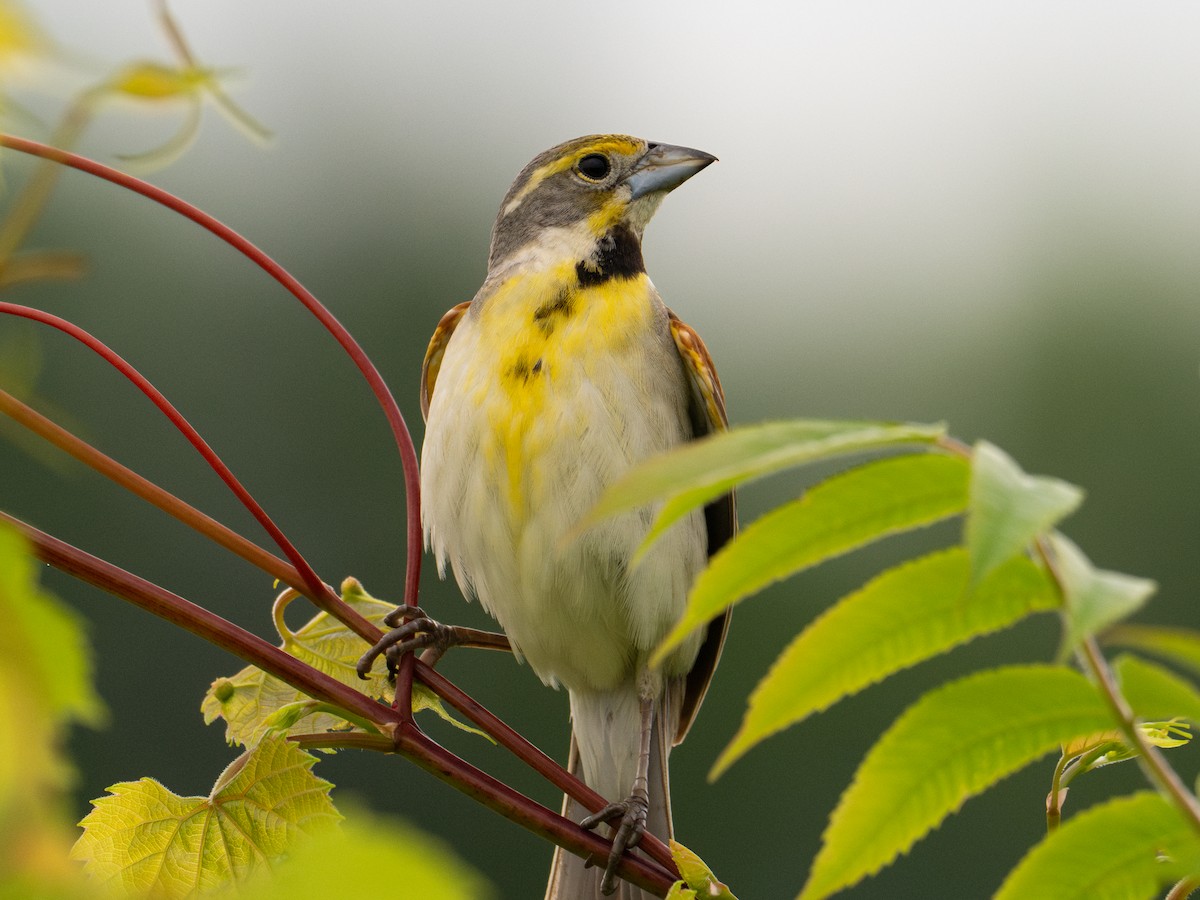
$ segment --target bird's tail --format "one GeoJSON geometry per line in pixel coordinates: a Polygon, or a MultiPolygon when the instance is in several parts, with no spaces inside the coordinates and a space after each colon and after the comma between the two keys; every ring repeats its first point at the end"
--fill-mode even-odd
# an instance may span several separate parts
{"type": "MultiPolygon", "coordinates": [[[[640,736],[640,704],[635,690],[619,692],[585,694],[571,692],[572,730],[569,769],[610,802],[619,802],[629,795],[635,777],[640,736]]],[[[651,743],[648,777],[649,810],[645,831],[665,841],[672,836],[668,760],[674,732],[674,718],[666,707],[665,701],[657,704],[651,743]]],[[[600,900],[605,860],[585,869],[583,859],[557,847],[553,858],[545,900],[600,900]]],[[[614,900],[655,900],[654,896],[623,880],[618,880],[614,900]]],[[[577,822],[590,812],[568,796],[563,803],[563,816],[577,822]]],[[[602,825],[597,832],[611,838],[611,830],[602,825]]]]}

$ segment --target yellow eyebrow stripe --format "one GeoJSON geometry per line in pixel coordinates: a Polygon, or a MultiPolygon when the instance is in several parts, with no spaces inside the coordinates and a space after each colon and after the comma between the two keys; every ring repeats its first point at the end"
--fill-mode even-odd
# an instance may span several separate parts
{"type": "Polygon", "coordinates": [[[519,207],[526,197],[540,185],[546,178],[570,168],[583,156],[593,153],[611,152],[626,155],[631,155],[638,152],[642,146],[640,142],[619,136],[608,136],[601,139],[582,144],[545,164],[534,171],[521,189],[504,208],[505,216],[519,207]]]}

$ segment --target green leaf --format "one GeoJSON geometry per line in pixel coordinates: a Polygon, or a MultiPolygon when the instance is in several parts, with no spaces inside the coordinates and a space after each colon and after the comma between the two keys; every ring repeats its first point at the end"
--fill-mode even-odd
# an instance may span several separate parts
{"type": "Polygon", "coordinates": [[[685,846],[671,839],[669,843],[673,859],[687,887],[693,890],[693,895],[698,895],[715,900],[737,900],[726,885],[720,882],[699,856],[685,846]]]}
{"type": "Polygon", "coordinates": [[[929,692],[908,709],[870,750],[832,815],[801,900],[824,898],[882,869],[936,826],[965,801],[1070,739],[1102,730],[1111,723],[1107,709],[1095,688],[1080,674],[1064,667],[1040,665],[1011,667],[978,673],[929,692]]]}
{"type": "Polygon", "coordinates": [[[1008,455],[990,443],[981,441],[974,447],[969,511],[965,527],[965,535],[972,562],[972,579],[978,581],[992,569],[1025,549],[1034,539],[1043,534],[1078,507],[1084,497],[1081,489],[1062,480],[1026,475],[1008,455]]]}
{"type": "Polygon", "coordinates": [[[1112,800],[1076,815],[1034,847],[1009,875],[993,900],[1150,900],[1165,885],[1200,869],[1200,841],[1181,812],[1157,794],[1146,792],[1112,800]],[[1165,851],[1171,861],[1159,859],[1165,851]]]}
{"type": "Polygon", "coordinates": [[[1129,624],[1123,624],[1107,630],[1104,635],[1105,643],[1132,647],[1165,658],[1200,674],[1200,631],[1186,628],[1129,624]]]}
{"type": "Polygon", "coordinates": [[[1114,661],[1113,669],[1120,682],[1122,693],[1137,717],[1146,720],[1157,720],[1182,717],[1200,725],[1200,691],[1190,682],[1166,669],[1131,655],[1123,655],[1114,661]]]}
{"type": "Polygon", "coordinates": [[[1052,533],[1049,538],[1064,593],[1065,629],[1059,659],[1063,659],[1077,648],[1082,641],[1134,612],[1144,604],[1157,588],[1153,581],[1119,573],[1095,569],[1090,561],[1074,543],[1059,533],[1052,533]]]}
{"type": "Polygon", "coordinates": [[[1029,614],[1058,606],[1058,591],[1046,572],[1025,557],[1014,557],[987,576],[973,592],[969,586],[970,561],[964,548],[949,548],[885,572],[820,616],[786,649],[751,696],[748,710],[739,732],[715,764],[711,777],[716,777],[744,753],[769,736],[901,670],[979,636],[1007,627],[1029,614]]]}
{"type": "Polygon", "coordinates": [[[66,855],[75,836],[66,790],[72,780],[72,768],[65,753],[67,724],[72,721],[96,722],[103,716],[104,708],[92,689],[89,648],[79,621],[70,610],[36,585],[36,563],[27,541],[14,529],[0,521],[0,897],[22,900],[29,898],[75,898],[93,895],[66,855]]]}
{"type": "Polygon", "coordinates": [[[915,443],[933,443],[945,434],[944,427],[849,421],[797,420],[765,423],[718,433],[648,460],[614,484],[578,526],[581,531],[610,516],[660,500],[671,498],[661,509],[644,547],[690,510],[707,503],[732,489],[735,485],[791,467],[852,452],[915,443]]]}
{"type": "MultiPolygon", "coordinates": [[[[37,586],[34,559],[25,538],[10,526],[0,523],[0,635],[0,667],[14,675],[19,672],[27,691],[56,719],[77,721],[97,725],[105,719],[105,707],[93,689],[91,650],[86,640],[83,622],[75,612],[37,586]]],[[[4,728],[14,724],[6,720],[4,728]]]]}
{"type": "Polygon", "coordinates": [[[302,840],[285,860],[269,870],[260,870],[240,889],[231,889],[221,894],[221,898],[252,898],[256,900],[331,900],[337,898],[399,897],[426,900],[481,900],[496,895],[483,878],[458,857],[451,847],[401,821],[376,817],[364,809],[347,808],[345,820],[338,826],[302,840]]]}
{"type": "MultiPolygon", "coordinates": [[[[232,676],[215,679],[206,694],[201,707],[206,725],[221,717],[227,721],[226,738],[229,743],[252,747],[267,731],[273,730],[288,734],[306,732],[364,730],[348,722],[335,710],[322,705],[315,711],[308,696],[282,681],[253,666],[247,666],[232,676]]],[[[366,647],[361,638],[325,612],[319,612],[298,631],[292,632],[281,625],[283,641],[281,647],[302,661],[353,688],[388,703],[392,702],[394,689],[383,669],[375,670],[367,681],[358,677],[355,666],[366,647]]],[[[342,586],[342,599],[365,618],[384,629],[383,619],[395,606],[371,597],[357,580],[348,577],[342,586]]],[[[429,710],[461,730],[485,736],[482,732],[454,718],[436,696],[420,685],[413,685],[413,711],[429,710]]]]}
{"type": "Polygon", "coordinates": [[[684,615],[654,654],[656,663],[691,633],[730,605],[778,580],[890,534],[928,524],[964,510],[969,467],[963,458],[923,452],[869,462],[813,486],[804,496],[765,515],[714,556],[693,586],[684,615]]]}
{"type": "Polygon", "coordinates": [[[340,818],[328,796],[330,784],[310,772],[316,759],[281,736],[268,735],[253,749],[241,755],[222,774],[208,797],[180,797],[150,778],[115,785],[107,789],[110,795],[93,801],[93,809],[80,824],[85,830],[70,853],[96,881],[111,884],[129,892],[179,897],[244,879],[256,868],[268,864],[290,851],[299,837],[334,825],[340,818]]]}
{"type": "Polygon", "coordinates": [[[693,889],[687,887],[684,881],[681,880],[674,883],[667,894],[665,900],[696,900],[697,896],[697,892],[693,889]]]}

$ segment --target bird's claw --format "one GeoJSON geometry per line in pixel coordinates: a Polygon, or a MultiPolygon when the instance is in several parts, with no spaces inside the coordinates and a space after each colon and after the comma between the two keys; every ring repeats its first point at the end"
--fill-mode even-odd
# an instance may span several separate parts
{"type": "Polygon", "coordinates": [[[613,828],[612,845],[601,884],[601,892],[605,895],[612,894],[616,890],[617,875],[616,871],[625,852],[634,848],[639,844],[645,832],[649,806],[647,793],[635,789],[631,796],[622,801],[610,804],[579,822],[582,828],[591,830],[603,823],[609,823],[613,828]]]}
{"type": "Polygon", "coordinates": [[[381,655],[385,656],[389,673],[395,675],[401,659],[407,653],[425,650],[431,651],[426,662],[432,664],[457,642],[457,629],[443,624],[431,618],[419,607],[405,605],[397,608],[384,619],[384,623],[392,628],[386,633],[361,657],[356,666],[356,670],[360,678],[366,679],[376,659],[381,655]]]}

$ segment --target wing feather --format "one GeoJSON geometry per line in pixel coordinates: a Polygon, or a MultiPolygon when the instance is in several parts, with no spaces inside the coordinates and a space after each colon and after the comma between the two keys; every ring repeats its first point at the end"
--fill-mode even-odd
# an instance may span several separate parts
{"type": "MultiPolygon", "coordinates": [[[[700,336],[673,313],[668,311],[671,335],[676,346],[692,391],[689,411],[695,438],[728,429],[724,392],[711,357],[700,336]]],[[[695,718],[716,668],[729,626],[731,609],[727,609],[708,624],[706,635],[694,665],[686,677],[675,743],[682,742],[695,718]]],[[[708,539],[708,556],[712,556],[732,538],[737,529],[735,495],[731,492],[705,506],[705,516],[708,539]]]]}
{"type": "Polygon", "coordinates": [[[423,363],[420,384],[420,402],[423,419],[427,420],[429,405],[445,351],[452,334],[462,318],[469,309],[471,301],[466,301],[455,306],[445,313],[439,322],[430,341],[423,363]]]}

